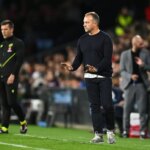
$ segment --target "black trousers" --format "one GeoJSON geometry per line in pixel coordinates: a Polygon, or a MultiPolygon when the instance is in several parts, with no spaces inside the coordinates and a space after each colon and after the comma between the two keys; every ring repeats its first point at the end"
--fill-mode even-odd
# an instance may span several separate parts
{"type": "Polygon", "coordinates": [[[103,133],[103,132],[104,122],[108,130],[113,130],[114,128],[114,111],[112,99],[112,82],[111,78],[88,78],[85,79],[87,90],[88,96],[90,104],[92,119],[93,126],[94,130],[94,132],[103,133]],[[105,116],[103,115],[104,113],[105,115],[105,116]],[[103,107],[103,111],[102,109],[103,107]],[[105,123],[104,121],[105,119],[105,123]]]}
{"type": "Polygon", "coordinates": [[[19,121],[24,121],[25,117],[25,116],[21,107],[18,103],[17,100],[17,95],[18,81],[16,81],[12,84],[8,85],[7,83],[7,79],[5,79],[1,78],[0,81],[0,91],[1,97],[2,113],[2,126],[6,127],[7,128],[9,127],[9,123],[11,112],[11,107],[17,115],[19,119],[19,121]]]}

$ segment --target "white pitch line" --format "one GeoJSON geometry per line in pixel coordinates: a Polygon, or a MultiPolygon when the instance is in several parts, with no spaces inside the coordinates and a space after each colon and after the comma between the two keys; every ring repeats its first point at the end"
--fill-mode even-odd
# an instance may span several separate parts
{"type": "Polygon", "coordinates": [[[19,136],[30,137],[42,139],[48,139],[60,141],[66,142],[70,142],[68,141],[73,142],[86,143],[87,143],[87,144],[91,142],[85,142],[77,140],[61,139],[48,137],[39,136],[27,134],[23,135],[24,134],[15,134],[13,135],[19,136]]]}
{"type": "Polygon", "coordinates": [[[19,136],[30,137],[43,139],[48,139],[48,137],[40,136],[33,135],[27,134],[15,134],[13,135],[19,136]]]}
{"type": "Polygon", "coordinates": [[[51,149],[37,148],[31,147],[24,145],[18,144],[14,144],[10,143],[0,142],[0,145],[5,145],[15,147],[21,148],[30,149],[28,148],[35,150],[53,150],[51,149]]]}

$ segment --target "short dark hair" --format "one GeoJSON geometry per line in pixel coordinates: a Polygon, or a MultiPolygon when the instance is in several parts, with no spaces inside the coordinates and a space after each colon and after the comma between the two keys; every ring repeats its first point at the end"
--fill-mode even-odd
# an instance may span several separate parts
{"type": "Polygon", "coordinates": [[[8,24],[10,28],[14,28],[14,23],[10,20],[4,20],[0,23],[1,27],[3,25],[7,25],[8,24]]]}
{"type": "Polygon", "coordinates": [[[99,16],[96,12],[89,12],[85,14],[85,16],[89,16],[89,15],[93,17],[93,18],[99,26],[100,19],[99,16]]]}

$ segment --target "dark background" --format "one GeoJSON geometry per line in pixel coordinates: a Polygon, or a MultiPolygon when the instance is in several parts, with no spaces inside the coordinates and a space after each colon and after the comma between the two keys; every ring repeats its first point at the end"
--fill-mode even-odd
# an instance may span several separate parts
{"type": "MultiPolygon", "coordinates": [[[[15,35],[21,38],[25,41],[26,47],[26,56],[34,55],[42,51],[48,50],[55,47],[78,39],[84,32],[82,27],[84,14],[89,11],[95,11],[99,14],[100,18],[100,27],[102,30],[111,29],[115,26],[117,16],[121,8],[125,6],[132,11],[135,20],[145,20],[145,8],[148,6],[149,2],[148,0],[0,0],[0,22],[4,19],[11,19],[15,24],[15,35]]],[[[2,40],[2,36],[0,39],[2,40]]]]}

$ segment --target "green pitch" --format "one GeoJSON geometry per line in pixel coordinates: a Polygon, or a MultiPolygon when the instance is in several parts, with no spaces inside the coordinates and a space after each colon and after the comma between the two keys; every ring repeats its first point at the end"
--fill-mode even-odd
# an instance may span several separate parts
{"type": "Polygon", "coordinates": [[[93,134],[89,131],[74,129],[54,128],[44,128],[36,126],[30,126],[29,124],[29,130],[27,134],[23,135],[19,134],[19,126],[14,125],[10,125],[9,134],[4,134],[0,135],[0,150],[150,150],[150,139],[143,140],[137,139],[124,139],[117,137],[116,136],[117,142],[118,143],[112,145],[108,144],[107,145],[106,136],[105,137],[105,143],[103,144],[92,144],[88,141],[93,137],[93,134]]]}

